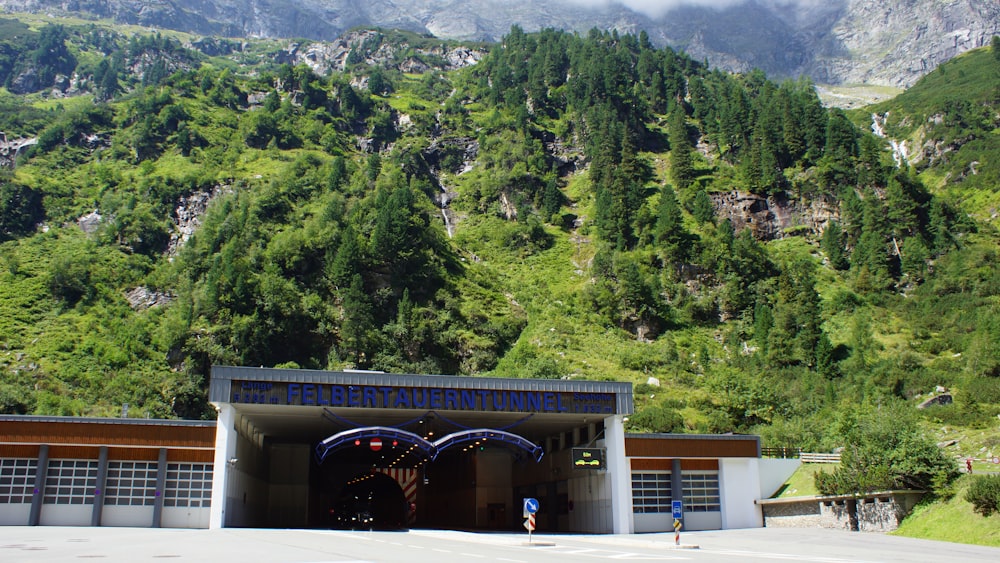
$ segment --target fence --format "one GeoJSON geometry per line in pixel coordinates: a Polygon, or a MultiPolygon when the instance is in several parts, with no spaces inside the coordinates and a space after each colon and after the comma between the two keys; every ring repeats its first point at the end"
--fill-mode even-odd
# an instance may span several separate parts
{"type": "Polygon", "coordinates": [[[841,460],[841,454],[837,453],[816,453],[802,452],[799,457],[803,463],[839,463],[841,460]]]}
{"type": "Polygon", "coordinates": [[[800,448],[780,447],[765,447],[761,449],[761,456],[765,458],[799,459],[804,463],[839,463],[841,459],[841,454],[837,453],[823,453],[803,452],[800,448]]]}

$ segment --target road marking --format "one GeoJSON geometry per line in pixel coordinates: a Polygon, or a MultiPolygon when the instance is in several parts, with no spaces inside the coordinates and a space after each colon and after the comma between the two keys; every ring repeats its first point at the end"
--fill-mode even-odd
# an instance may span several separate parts
{"type": "Polygon", "coordinates": [[[739,550],[728,550],[700,549],[701,552],[733,556],[743,558],[777,559],[805,561],[819,563],[858,563],[860,560],[844,558],[837,558],[825,556],[820,556],[814,557],[799,555],[764,552],[747,551],[739,550]]]}
{"type": "Polygon", "coordinates": [[[496,560],[499,561],[504,561],[514,563],[528,563],[525,560],[513,559],[497,557],[496,560]]]}
{"type": "Polygon", "coordinates": [[[659,561],[670,560],[688,559],[688,557],[672,555],[656,554],[645,554],[630,552],[625,552],[602,549],[582,548],[569,546],[547,545],[540,545],[532,548],[539,550],[543,549],[548,550],[560,555],[576,555],[584,557],[600,559],[631,560],[659,561]]]}
{"type": "Polygon", "coordinates": [[[432,551],[443,553],[452,553],[452,551],[443,549],[435,548],[431,548],[434,550],[432,551]]]}
{"type": "Polygon", "coordinates": [[[460,553],[461,555],[469,557],[480,558],[485,558],[485,556],[480,554],[468,553],[460,553]]]}

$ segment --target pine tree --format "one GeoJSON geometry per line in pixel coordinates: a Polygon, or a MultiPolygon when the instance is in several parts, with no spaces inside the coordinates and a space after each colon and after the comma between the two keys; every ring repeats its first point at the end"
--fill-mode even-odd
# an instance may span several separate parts
{"type": "Polygon", "coordinates": [[[669,118],[668,133],[670,148],[671,162],[670,177],[677,189],[683,191],[693,184],[696,176],[692,154],[693,148],[688,135],[686,120],[686,114],[682,104],[676,104],[669,118]]]}
{"type": "Polygon", "coordinates": [[[714,222],[715,218],[715,209],[711,198],[704,189],[699,189],[692,204],[692,214],[699,223],[714,222]]]}
{"type": "Polygon", "coordinates": [[[844,234],[838,222],[832,220],[823,232],[821,242],[821,248],[826,255],[831,267],[837,270],[846,270],[849,266],[844,246],[844,234]]]}

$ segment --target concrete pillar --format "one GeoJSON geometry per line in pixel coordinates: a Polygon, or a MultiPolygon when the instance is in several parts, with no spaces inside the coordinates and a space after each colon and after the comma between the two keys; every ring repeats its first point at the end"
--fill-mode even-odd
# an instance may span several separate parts
{"type": "Polygon", "coordinates": [[[224,528],[226,521],[226,499],[228,484],[229,459],[235,459],[237,440],[237,436],[235,427],[236,419],[236,410],[231,404],[225,403],[216,404],[218,412],[213,476],[209,529],[224,528]]]}
{"type": "Polygon", "coordinates": [[[164,507],[167,469],[167,448],[160,448],[158,458],[155,494],[151,527],[156,528],[161,527],[163,507],[164,507]]]}
{"type": "Polygon", "coordinates": [[[607,476],[611,481],[612,531],[616,534],[632,534],[634,529],[632,509],[631,473],[626,454],[623,415],[613,415],[605,419],[605,444],[607,451],[607,476]]]}
{"type": "Polygon", "coordinates": [[[107,446],[101,446],[99,452],[99,462],[95,485],[94,496],[94,501],[90,525],[96,527],[101,525],[104,502],[109,460],[109,450],[107,446]]]}
{"type": "Polygon", "coordinates": [[[42,444],[39,448],[35,480],[28,524],[30,526],[37,526],[39,523],[41,510],[44,498],[48,463],[48,445],[42,444]]]}
{"type": "MultiPolygon", "coordinates": [[[[672,459],[671,478],[671,495],[672,501],[683,501],[683,482],[682,475],[681,460],[677,458],[672,459]]],[[[681,519],[683,525],[683,515],[681,519]]]]}

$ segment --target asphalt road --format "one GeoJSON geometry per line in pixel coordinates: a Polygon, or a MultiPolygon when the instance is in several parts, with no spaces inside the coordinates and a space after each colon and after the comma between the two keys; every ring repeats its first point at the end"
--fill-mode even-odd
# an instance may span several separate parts
{"type": "Polygon", "coordinates": [[[676,547],[673,534],[616,535],[534,535],[529,544],[527,534],[503,534],[424,530],[389,532],[255,529],[183,530],[122,528],[0,527],[0,560],[6,563],[83,561],[132,562],[173,560],[226,563],[344,563],[387,562],[426,563],[468,562],[547,563],[618,561],[794,561],[823,563],[1000,561],[1000,549],[841,531],[813,529],[760,529],[681,533],[681,545],[676,547]]]}

